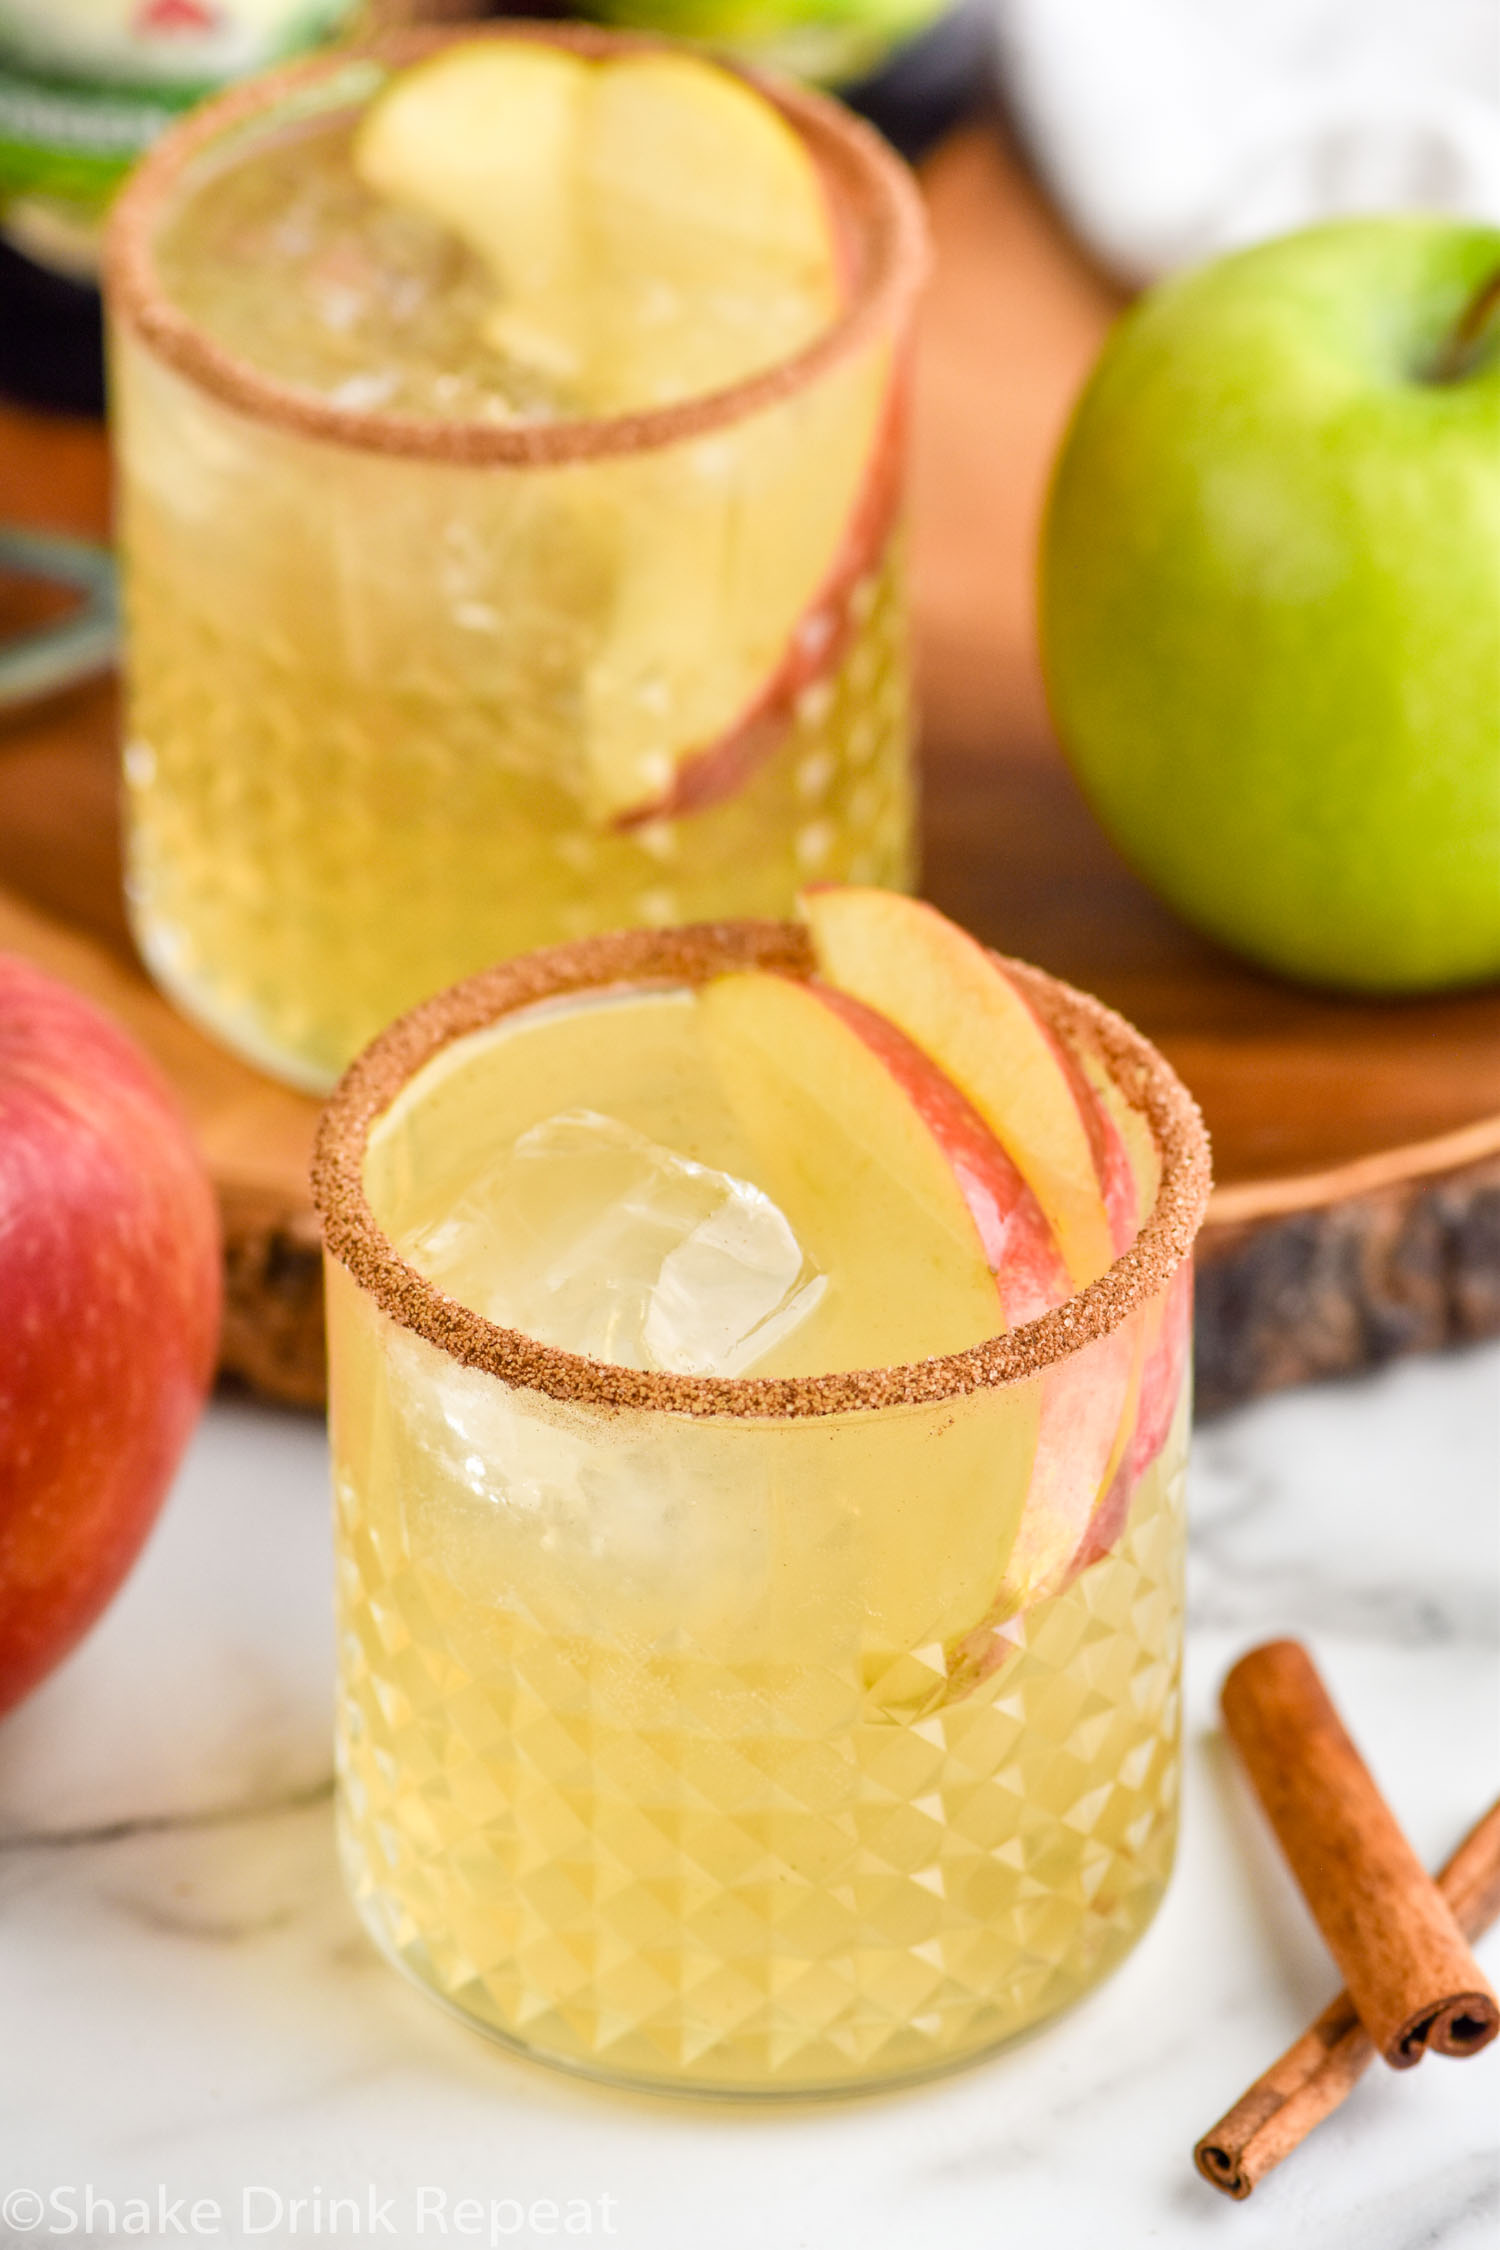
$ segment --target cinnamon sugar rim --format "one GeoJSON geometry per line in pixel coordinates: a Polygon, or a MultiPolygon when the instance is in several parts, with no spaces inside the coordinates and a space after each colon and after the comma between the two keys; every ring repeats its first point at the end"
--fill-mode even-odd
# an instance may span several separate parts
{"type": "Polygon", "coordinates": [[[598,1408],[666,1411],[699,1417],[802,1418],[937,1402],[1026,1379],[1109,1333],[1164,1287],[1190,1251],[1206,1207],[1210,1183],[1208,1137],[1197,1105],[1162,1056],[1122,1018],[1101,1003],[1028,965],[999,956],[1050,1027],[1091,1036],[1122,1093],[1150,1122],[1163,1165],[1156,1201],[1134,1244],[1101,1276],[1058,1307],[977,1346],[915,1363],[797,1377],[698,1377],[632,1369],[584,1357],[496,1323],[448,1296],[401,1258],[375,1218],[364,1189],[363,1163],[370,1130],[421,1068],[453,1042],[540,1001],[589,990],[695,985],[734,969],[762,968],[806,978],[815,966],[809,934],[798,923],[738,922],[600,935],[498,964],[436,995],[390,1025],[350,1066],[321,1115],[311,1180],[327,1251],[391,1318],[463,1365],[558,1400],[598,1408]]]}
{"type": "Polygon", "coordinates": [[[507,424],[439,420],[345,406],[264,372],[227,349],[171,300],[155,268],[152,242],[161,215],[188,164],[221,137],[325,81],[349,76],[365,64],[397,69],[447,45],[483,38],[537,39],[593,57],[640,51],[681,52],[672,42],[588,25],[512,20],[394,36],[304,60],[234,86],[169,130],[138,167],[113,209],[103,269],[110,307],[170,366],[235,411],[307,436],[369,451],[469,465],[541,466],[642,452],[695,438],[779,403],[884,334],[897,338],[927,271],[926,223],[914,182],[902,163],[871,128],[824,97],[749,69],[725,64],[767,98],[804,141],[865,252],[864,267],[841,314],[804,349],[726,388],[627,415],[507,424]]]}

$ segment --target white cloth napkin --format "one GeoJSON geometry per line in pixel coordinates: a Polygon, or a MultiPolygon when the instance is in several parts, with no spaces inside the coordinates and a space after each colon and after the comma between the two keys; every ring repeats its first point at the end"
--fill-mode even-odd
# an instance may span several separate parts
{"type": "Polygon", "coordinates": [[[1067,219],[1107,265],[1132,283],[1265,236],[1342,214],[1412,208],[1454,211],[1500,221],[1500,0],[992,0],[1004,96],[1067,219]]]}

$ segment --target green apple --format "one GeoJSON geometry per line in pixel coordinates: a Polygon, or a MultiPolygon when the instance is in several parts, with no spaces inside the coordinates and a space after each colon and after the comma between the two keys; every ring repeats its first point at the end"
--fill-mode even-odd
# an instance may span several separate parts
{"type": "Polygon", "coordinates": [[[1103,824],[1140,873],[1189,921],[1264,966],[1316,984],[1395,994],[1500,977],[1500,319],[1500,230],[1428,216],[1337,222],[1255,247],[1157,287],[1118,323],[1077,409],[1055,472],[1042,545],[1042,651],[1052,709],[1064,746],[1103,824]]]}

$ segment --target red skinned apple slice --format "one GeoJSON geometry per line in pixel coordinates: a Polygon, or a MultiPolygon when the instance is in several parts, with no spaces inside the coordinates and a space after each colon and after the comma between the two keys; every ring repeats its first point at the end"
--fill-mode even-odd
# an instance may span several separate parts
{"type": "MultiPolygon", "coordinates": [[[[1164,1445],[1174,1415],[1191,1344],[1191,1265],[1180,1268],[1164,1298],[1146,1312],[1139,1389],[1132,1388],[1127,1408],[1129,1442],[1115,1459],[1077,1549],[1060,1578],[1059,1589],[1118,1545],[1140,1477],[1164,1445]]],[[[1147,1119],[1128,1102],[1097,1052],[1060,1038],[1059,1047],[1074,1072],[1086,1110],[1097,1122],[1093,1143],[1117,1254],[1130,1245],[1154,1204],[1161,1175],[1161,1156],[1147,1119]]]]}
{"type": "Polygon", "coordinates": [[[825,576],[788,638],[779,662],[743,712],[716,740],[689,750],[678,762],[667,787],[655,798],[617,815],[613,825],[626,830],[653,819],[677,817],[703,810],[736,795],[782,744],[796,716],[799,699],[820,681],[830,680],[842,665],[868,612],[866,607],[901,505],[906,383],[893,375],[861,489],[839,546],[825,576]]]}
{"type": "Polygon", "coordinates": [[[1117,1469],[1106,1493],[1101,1501],[1065,1574],[1063,1584],[1069,1584],[1084,1571],[1113,1551],[1124,1533],[1135,1488],[1128,1456],[1117,1469]]]}
{"type": "MultiPolygon", "coordinates": [[[[1134,1119],[1094,1056],[1072,1051],[1043,1024],[1001,965],[931,908],[890,893],[833,889],[810,892],[803,901],[819,966],[830,981],[888,1017],[962,1090],[1030,1183],[1064,1251],[1074,1286],[1095,1279],[1134,1238],[1146,1206],[1127,1132],[1134,1119]]],[[[1136,1321],[1044,1370],[1036,1460],[1002,1582],[984,1619],[951,1653],[953,1692],[962,1692],[993,1669],[1002,1649],[996,1630],[1017,1612],[1057,1590],[1130,1453],[1142,1373],[1144,1330],[1136,1321]]]]}
{"type": "Polygon", "coordinates": [[[1004,1598],[1013,1609],[1025,1607],[1058,1589],[1096,1511],[1128,1456],[1141,1380],[1142,1341],[1137,1323],[1128,1322],[1103,1337],[1043,1371],[1043,1401],[1036,1461],[1020,1527],[1007,1564],[1004,1598]]]}
{"type": "MultiPolygon", "coordinates": [[[[1131,1139],[1127,1139],[1126,1119],[1135,1117],[1099,1059],[1078,1049],[1058,1033],[1052,1037],[1061,1067],[1069,1080],[1088,1138],[1114,1255],[1119,1256],[1134,1240],[1150,1203],[1142,1207],[1141,1184],[1131,1139]]],[[[1150,1141],[1150,1134],[1144,1120],[1138,1120],[1150,1141]]]]}
{"type": "MultiPolygon", "coordinates": [[[[766,1181],[805,1241],[815,1240],[821,1216],[845,1214],[825,1261],[835,1281],[850,1280],[860,1331],[854,1350],[868,1364],[871,1340],[863,1322],[871,1288],[908,1293],[932,1254],[932,1226],[982,1252],[1008,1322],[1035,1316],[1070,1293],[1069,1276],[1038,1204],[974,1107],[925,1053],[879,1011],[814,979],[804,984],[753,972],[708,986],[701,1000],[719,1070],[759,1149],[774,1154],[766,1181]],[[898,1261],[866,1274],[848,1261],[889,1239],[887,1210],[893,1176],[917,1198],[930,1233],[927,1252],[909,1228],[898,1261]],[[878,1153],[880,1177],[875,1184],[850,1155],[851,1145],[878,1153]],[[841,1046],[828,1019],[852,1034],[841,1046]]],[[[949,1652],[949,1697],[967,1694],[1004,1659],[1016,1614],[1057,1590],[1132,1453],[1147,1336],[1143,1322],[1133,1321],[1042,1371],[1035,1455],[1028,1487],[999,1588],[985,1615],[949,1652]]],[[[1133,1235],[1137,1221],[1135,1181],[1116,1130],[1120,1146],[1113,1159],[1122,1235],[1133,1235]]],[[[915,1321],[900,1340],[907,1357],[943,1348],[915,1321]]],[[[859,1356],[829,1356],[819,1336],[820,1365],[859,1364],[859,1356]]],[[[1058,1083],[1071,1087],[1073,1076],[1057,1061],[1058,1083]]]]}
{"type": "Polygon", "coordinates": [[[1179,1267],[1155,1313],[1147,1347],[1137,1413],[1128,1451],[1120,1463],[1064,1575],[1064,1585],[1114,1549],[1122,1536],[1139,1480],[1161,1452],[1172,1427],[1187,1374],[1192,1342],[1192,1266],[1189,1260],[1179,1267]]]}
{"type": "Polygon", "coordinates": [[[1076,1558],[1104,1504],[1125,1474],[1141,1381],[1142,1339],[1136,1323],[1129,1323],[1045,1370],[1035,1460],[1020,1520],[1000,1587],[985,1617],[948,1650],[949,1701],[967,1695],[998,1669],[1017,1642],[1016,1622],[1022,1612],[1061,1589],[1077,1571],[1076,1558]]]}
{"type": "MultiPolygon", "coordinates": [[[[1001,1589],[983,1621],[949,1652],[951,1696],[966,1695],[997,1670],[1015,1644],[1018,1614],[1027,1606],[1065,1588],[1082,1569],[1112,1550],[1122,1532],[1139,1477],[1165,1440],[1180,1383],[1183,1358],[1165,1341],[1158,1309],[1143,1328],[1139,1317],[1097,1344],[1045,1370],[1035,1467],[1001,1589]]],[[[1160,1167],[1154,1138],[1095,1056],[1062,1049],[1098,1127],[1092,1136],[1116,1252],[1128,1248],[1153,1201],[1160,1167]]]]}
{"type": "Polygon", "coordinates": [[[1117,1256],[1132,1243],[1154,1205],[1161,1178],[1161,1158],[1148,1119],[1129,1103],[1099,1055],[1090,1048],[1059,1036],[1058,1050],[1072,1073],[1076,1093],[1086,1116],[1091,1119],[1091,1139],[1117,1256]]]}
{"type": "MultiPolygon", "coordinates": [[[[493,274],[496,300],[484,327],[488,341],[551,394],[556,414],[630,416],[713,394],[796,358],[836,322],[852,282],[836,199],[807,142],[773,103],[738,76],[700,57],[646,48],[597,59],[521,36],[457,42],[395,74],[365,112],[354,142],[355,170],[372,191],[452,229],[493,274]]],[[[599,824],[623,827],[704,807],[735,792],[784,736],[800,693],[839,661],[859,623],[861,588],[880,556],[896,502],[900,437],[887,348],[871,344],[720,427],[545,477],[560,544],[585,553],[580,578],[603,593],[566,617],[578,687],[566,713],[570,780],[599,824]]],[[[539,604],[540,630],[560,631],[539,604]]]]}
{"type": "Polygon", "coordinates": [[[1139,1478],[1158,1456],[1170,1432],[1189,1367],[1192,1350],[1193,1268],[1190,1258],[1178,1266],[1160,1308],[1159,1324],[1149,1351],[1143,1380],[1141,1405],[1131,1456],[1132,1475],[1139,1478]]]}
{"type": "Polygon", "coordinates": [[[1005,1327],[1017,1325],[1066,1300],[1070,1285],[1055,1239],[1035,1198],[979,1114],[916,1046],[882,1015],[846,994],[813,980],[805,988],[840,1018],[882,1063],[907,1096],[952,1171],[978,1235],[999,1292],[1005,1327]]]}
{"type": "MultiPolygon", "coordinates": [[[[1095,1506],[1055,1590],[1061,1590],[1082,1571],[1114,1550],[1123,1532],[1139,1481],[1163,1447],[1174,1419],[1191,1352],[1192,1269],[1190,1261],[1179,1268],[1161,1299],[1142,1316],[1139,1381],[1130,1385],[1122,1431],[1129,1441],[1114,1450],[1095,1506]]],[[[1080,1051],[1071,1058],[1093,1092],[1103,1130],[1095,1147],[1106,1182],[1112,1230],[1118,1250],[1128,1246],[1154,1203],[1160,1176],[1160,1155],[1146,1120],[1128,1104],[1098,1056],[1080,1051]]]]}
{"type": "MultiPolygon", "coordinates": [[[[705,987],[700,1003],[718,1073],[763,1159],[763,1179],[805,1243],[822,1242],[831,1285],[818,1321],[845,1307],[853,1322],[847,1344],[819,1331],[814,1345],[823,1366],[870,1364],[873,1342],[868,1315],[877,1298],[898,1297],[899,1332],[879,1336],[882,1359],[960,1348],[958,1332],[944,1333],[928,1292],[937,1281],[969,1309],[970,1343],[1065,1300],[1071,1287],[1054,1238],[1037,1203],[984,1121],[930,1059],[879,1012],[827,986],[753,971],[705,987]],[[995,1295],[986,1305],[972,1260],[977,1249],[995,1295]],[[947,1261],[949,1244],[963,1252],[956,1273],[947,1261]]],[[[955,1692],[966,1692],[1000,1659],[1003,1621],[1055,1588],[1114,1474],[1133,1428],[1139,1330],[1133,1324],[1044,1371],[1033,1470],[1001,1585],[985,1619],[954,1650],[955,1692]]],[[[804,1352],[813,1341],[811,1322],[799,1337],[804,1352]]]]}
{"type": "Polygon", "coordinates": [[[998,960],[933,908],[895,893],[854,887],[811,890],[801,900],[820,973],[828,982],[875,1007],[908,1035],[973,1104],[1032,1188],[1056,1235],[1073,1284],[1079,1288],[1106,1271],[1117,1252],[1095,1156],[1093,1105],[1083,1097],[1057,1043],[998,960]]]}
{"type": "Polygon", "coordinates": [[[830,1277],[820,1309],[791,1342],[825,1369],[895,1363],[964,1348],[1003,1330],[1007,1292],[1026,1305],[1067,1282],[1033,1198],[973,1109],[899,1033],[844,996],[767,972],[747,972],[713,981],[699,995],[700,1021],[716,1071],[759,1156],[762,1181],[830,1277]]]}

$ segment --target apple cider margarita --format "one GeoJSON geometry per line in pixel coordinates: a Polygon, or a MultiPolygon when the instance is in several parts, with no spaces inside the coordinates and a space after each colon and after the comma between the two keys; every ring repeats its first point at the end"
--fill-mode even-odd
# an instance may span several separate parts
{"type": "Polygon", "coordinates": [[[814,95],[760,89],[698,58],[576,27],[534,28],[319,60],[230,93],[165,139],[120,203],[109,264],[128,634],[128,896],[144,958],[178,1002],[262,1066],[317,1089],[395,1012],[490,960],[603,928],[785,911],[808,878],[904,885],[912,877],[910,735],[899,524],[906,330],[925,255],[914,185],[873,134],[814,95]]]}
{"type": "Polygon", "coordinates": [[[998,961],[930,909],[891,893],[829,887],[804,898],[802,920],[596,937],[497,967],[418,1007],[358,1059],[324,1117],[315,1181],[326,1234],[340,1613],[339,1812],[346,1879],[377,1945],[473,2025],[584,2073],[666,2088],[793,2094],[910,2079],[988,2049],[1068,2005],[1122,1958],[1151,1918],[1175,1842],[1191,1248],[1209,1181],[1202,1121],[1162,1059],[1115,1016],[1035,971],[998,961]]]}

